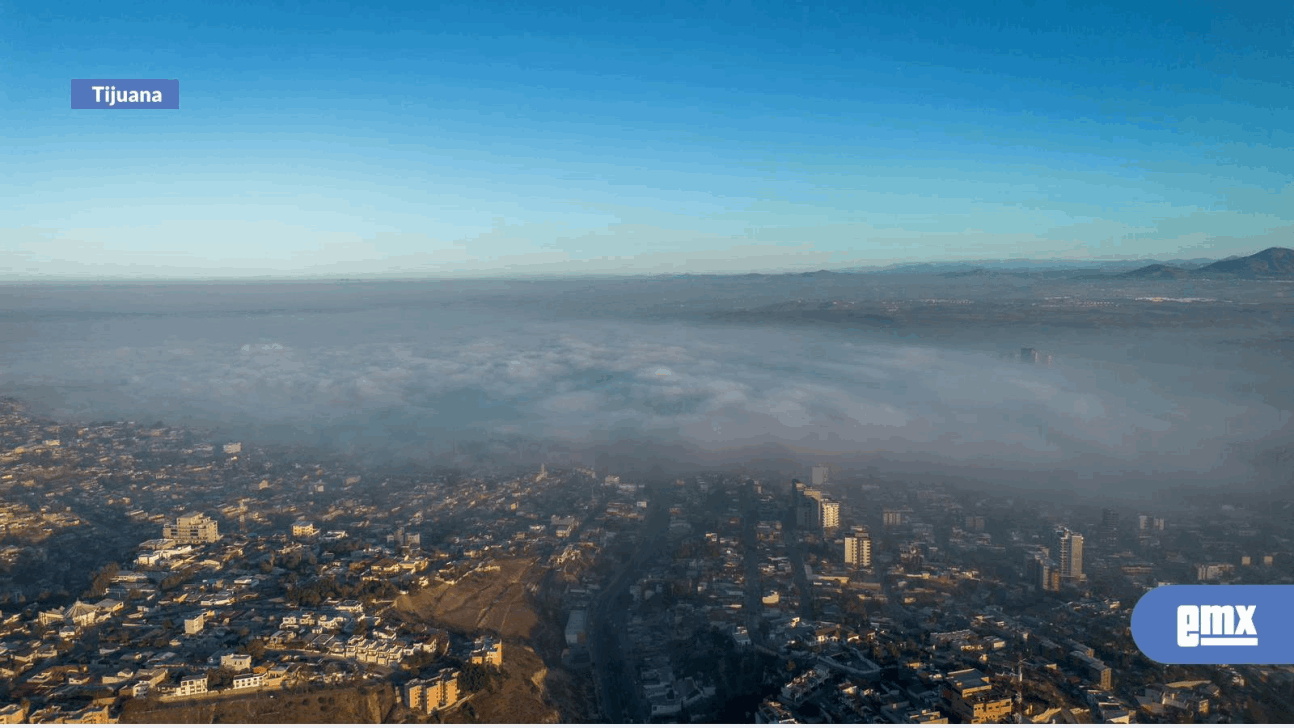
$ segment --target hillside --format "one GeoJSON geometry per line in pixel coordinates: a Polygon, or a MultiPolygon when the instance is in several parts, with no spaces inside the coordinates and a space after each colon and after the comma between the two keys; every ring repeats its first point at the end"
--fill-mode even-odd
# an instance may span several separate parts
{"type": "Polygon", "coordinates": [[[559,616],[536,600],[531,593],[541,587],[546,571],[527,559],[499,560],[489,569],[469,574],[451,583],[441,582],[421,591],[399,597],[394,608],[405,620],[427,623],[470,634],[492,632],[504,638],[504,679],[491,690],[479,694],[446,717],[446,722],[538,723],[583,721],[594,711],[586,686],[560,666],[561,652],[565,644],[559,616]]]}
{"type": "Polygon", "coordinates": [[[1153,264],[1121,274],[1120,278],[1132,278],[1146,280],[1176,280],[1190,277],[1192,272],[1178,267],[1160,264],[1153,264]]]}
{"type": "Polygon", "coordinates": [[[445,723],[481,723],[500,724],[523,723],[562,723],[563,718],[549,697],[549,684],[552,678],[542,661],[531,649],[518,643],[507,642],[504,649],[504,663],[502,672],[488,688],[475,694],[460,706],[441,717],[445,723]]]}
{"type": "Polygon", "coordinates": [[[391,685],[362,686],[268,691],[258,695],[203,699],[174,703],[164,703],[155,700],[131,699],[123,705],[120,723],[162,723],[169,724],[226,723],[382,723],[396,706],[399,698],[391,685]]]}
{"type": "Polygon", "coordinates": [[[1219,261],[1199,269],[1196,274],[1203,277],[1214,276],[1231,276],[1243,278],[1294,277],[1294,250],[1280,247],[1272,247],[1250,256],[1219,261]]]}
{"type": "Polygon", "coordinates": [[[505,638],[530,639],[540,621],[530,603],[528,588],[542,576],[542,570],[528,560],[501,560],[485,570],[471,573],[452,583],[440,582],[418,592],[398,597],[394,608],[406,619],[436,624],[463,632],[474,633],[484,630],[496,633],[505,638]]]}

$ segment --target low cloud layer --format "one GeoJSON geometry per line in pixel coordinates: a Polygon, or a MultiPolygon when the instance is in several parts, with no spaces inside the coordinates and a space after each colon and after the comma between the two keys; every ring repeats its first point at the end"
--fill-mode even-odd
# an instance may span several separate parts
{"type": "Polygon", "coordinates": [[[1129,358],[1130,345],[1153,348],[1154,343],[1098,336],[1057,354],[1051,369],[998,358],[996,350],[1018,351],[1018,341],[954,346],[816,327],[802,328],[547,316],[541,306],[500,295],[485,303],[456,306],[453,297],[359,298],[344,305],[319,293],[258,309],[227,295],[208,309],[168,315],[167,298],[189,295],[174,288],[156,292],[151,310],[63,300],[60,314],[1,324],[0,388],[59,418],[86,420],[114,417],[218,425],[231,436],[294,439],[346,449],[359,446],[417,459],[452,442],[509,436],[571,450],[590,460],[623,436],[689,453],[695,462],[719,463],[767,450],[851,464],[879,463],[963,475],[975,470],[1018,483],[1072,481],[1079,487],[1115,491],[1163,481],[1268,486],[1254,480],[1281,477],[1279,469],[1258,471],[1241,453],[1261,451],[1293,433],[1291,403],[1233,385],[1270,377],[1272,363],[1246,355],[1222,359],[1198,343],[1163,339],[1164,350],[1201,348],[1201,357],[1129,358]]]}

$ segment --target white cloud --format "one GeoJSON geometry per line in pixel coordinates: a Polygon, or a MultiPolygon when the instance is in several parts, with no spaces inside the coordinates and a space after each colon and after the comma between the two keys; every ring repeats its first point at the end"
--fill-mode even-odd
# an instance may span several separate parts
{"type": "MultiPolygon", "coordinates": [[[[89,416],[205,417],[209,420],[314,429],[349,427],[394,451],[424,437],[454,438],[482,432],[510,433],[590,447],[621,427],[715,454],[758,445],[779,445],[848,457],[874,450],[949,466],[1080,468],[1116,464],[1124,468],[1211,469],[1235,437],[1224,423],[1243,419],[1247,439],[1271,434],[1290,424],[1279,403],[1240,401],[1220,388],[1233,372],[1221,370],[1202,381],[1184,364],[1127,364],[1125,349],[1113,343],[1065,353],[1054,370],[1000,362],[991,353],[928,343],[917,345],[823,329],[728,327],[599,318],[554,318],[505,296],[489,304],[398,306],[383,304],[364,310],[317,311],[306,305],[293,315],[129,317],[84,326],[43,324],[32,345],[2,347],[0,386],[17,393],[38,391],[57,410],[89,416]]],[[[7,342],[21,334],[10,324],[7,342]]]]}

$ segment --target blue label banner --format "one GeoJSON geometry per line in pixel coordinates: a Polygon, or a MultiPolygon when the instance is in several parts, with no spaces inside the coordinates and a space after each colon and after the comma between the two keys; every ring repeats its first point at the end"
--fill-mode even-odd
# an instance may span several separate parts
{"type": "Polygon", "coordinates": [[[1294,664],[1294,585],[1175,585],[1156,588],[1145,594],[1134,608],[1131,621],[1132,635],[1139,649],[1150,659],[1169,664],[1294,664]]]}
{"type": "Polygon", "coordinates": [[[168,109],[175,110],[179,108],[179,79],[71,79],[71,109],[168,109]]]}

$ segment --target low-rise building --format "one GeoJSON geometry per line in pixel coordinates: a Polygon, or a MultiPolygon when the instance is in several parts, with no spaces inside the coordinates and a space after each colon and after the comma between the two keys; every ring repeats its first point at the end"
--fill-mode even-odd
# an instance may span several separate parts
{"type": "Polygon", "coordinates": [[[476,664],[502,666],[502,643],[499,639],[489,636],[481,636],[475,641],[475,645],[470,657],[471,663],[476,664]]]}
{"type": "Polygon", "coordinates": [[[404,697],[406,705],[412,710],[427,713],[434,709],[446,707],[458,701],[458,671],[446,668],[433,677],[409,682],[404,686],[404,697]]]}
{"type": "Polygon", "coordinates": [[[999,722],[1012,712],[1013,702],[1011,697],[994,689],[987,676],[975,669],[967,669],[948,673],[942,692],[942,696],[950,712],[966,723],[978,724],[999,722]]]}
{"type": "Polygon", "coordinates": [[[756,722],[760,724],[797,724],[799,723],[787,709],[776,701],[770,700],[765,700],[759,707],[756,713],[756,722]]]}
{"type": "Polygon", "coordinates": [[[220,539],[218,525],[214,520],[200,513],[193,513],[179,517],[174,524],[164,524],[164,538],[171,539],[180,544],[190,544],[213,543],[220,539]]]}
{"type": "Polygon", "coordinates": [[[0,708],[0,724],[17,724],[25,721],[27,714],[26,710],[21,704],[13,703],[0,708]]]}
{"type": "Polygon", "coordinates": [[[220,667],[238,671],[245,671],[251,669],[252,659],[250,655],[242,654],[227,654],[220,657],[220,667]]]}
{"type": "Polygon", "coordinates": [[[208,691],[208,680],[206,675],[199,676],[190,676],[181,679],[175,693],[176,697],[185,697],[206,694],[208,691]]]}

